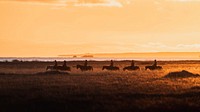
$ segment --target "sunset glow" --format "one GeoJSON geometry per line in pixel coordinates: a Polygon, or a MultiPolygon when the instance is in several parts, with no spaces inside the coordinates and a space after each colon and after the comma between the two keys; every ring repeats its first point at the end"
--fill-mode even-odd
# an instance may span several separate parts
{"type": "Polygon", "coordinates": [[[200,52],[200,0],[12,0],[8,1],[0,1],[0,17],[1,15],[0,24],[0,57],[9,56],[57,56],[63,54],[99,53],[114,53],[137,52],[200,52]]]}

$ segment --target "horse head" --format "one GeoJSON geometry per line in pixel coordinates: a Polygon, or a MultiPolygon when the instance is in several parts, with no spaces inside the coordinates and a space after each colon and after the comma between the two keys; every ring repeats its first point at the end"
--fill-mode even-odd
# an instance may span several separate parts
{"type": "Polygon", "coordinates": [[[93,72],[93,67],[92,66],[88,66],[88,70],[92,70],[93,72]]]}
{"type": "Polygon", "coordinates": [[[114,67],[113,66],[114,70],[119,70],[119,67],[114,67]]]}
{"type": "Polygon", "coordinates": [[[128,68],[126,67],[124,67],[123,70],[124,71],[128,68]]]}

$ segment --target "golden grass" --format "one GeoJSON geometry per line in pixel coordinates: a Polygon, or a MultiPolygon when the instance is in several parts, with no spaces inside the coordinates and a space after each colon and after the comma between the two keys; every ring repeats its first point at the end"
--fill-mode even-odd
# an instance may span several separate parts
{"type": "MultiPolygon", "coordinates": [[[[119,109],[128,108],[128,105],[131,105],[139,110],[148,110],[148,108],[159,108],[155,105],[166,105],[175,102],[178,104],[183,105],[190,107],[189,105],[192,104],[192,107],[196,107],[195,103],[200,104],[196,99],[192,100],[189,96],[188,92],[200,92],[198,88],[200,85],[200,78],[162,78],[170,72],[186,70],[195,74],[200,72],[200,66],[199,62],[161,62],[157,64],[163,66],[163,70],[159,70],[152,71],[148,70],[144,70],[144,66],[151,64],[150,62],[137,62],[136,64],[142,68],[138,71],[124,71],[121,69],[125,66],[129,66],[130,62],[123,61],[125,62],[115,62],[115,65],[120,67],[121,71],[102,71],[101,68],[104,65],[109,65],[109,62],[90,62],[88,63],[94,67],[94,71],[88,72],[82,72],[73,67],[74,65],[84,62],[68,62],[68,65],[72,67],[70,74],[62,75],[52,74],[54,75],[44,75],[34,74],[40,72],[44,72],[47,65],[50,65],[54,63],[44,63],[40,62],[36,63],[0,63],[0,73],[8,73],[4,75],[0,75],[0,96],[7,98],[6,102],[10,105],[9,100],[13,100],[14,104],[21,101],[26,102],[30,101],[31,102],[38,98],[42,98],[41,101],[46,101],[46,99],[54,99],[53,102],[57,102],[63,101],[62,105],[68,106],[71,101],[75,102],[74,107],[83,103],[82,101],[89,101],[88,105],[93,102],[95,105],[91,104],[94,109],[99,109],[97,105],[98,103],[102,104],[104,109],[111,111],[115,111],[115,107],[112,107],[113,100],[115,106],[124,105],[121,107],[116,107],[119,109]],[[179,93],[181,94],[183,99],[177,99],[179,93]],[[197,89],[190,89],[193,87],[197,87],[197,89]],[[108,107],[104,104],[108,104],[110,107],[108,107]],[[54,101],[54,100],[59,99],[59,101],[54,101]]],[[[173,105],[169,105],[169,109],[175,110],[174,109],[173,105]]],[[[196,98],[199,99],[199,96],[195,94],[192,98],[196,98]]],[[[33,110],[38,108],[36,105],[33,110]]],[[[1,99],[0,101],[1,105],[3,102],[1,99]]],[[[91,108],[86,106],[88,110],[91,108]]],[[[133,110],[130,107],[129,110],[133,110]]],[[[68,110],[67,108],[62,110],[68,110]]],[[[72,110],[74,109],[72,105],[72,110]]]]}

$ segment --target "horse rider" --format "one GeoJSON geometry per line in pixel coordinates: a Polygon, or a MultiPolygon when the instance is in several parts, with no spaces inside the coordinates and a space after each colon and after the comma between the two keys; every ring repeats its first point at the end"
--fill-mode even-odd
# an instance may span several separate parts
{"type": "Polygon", "coordinates": [[[55,62],[54,66],[54,69],[57,68],[57,61],[55,59],[54,64],[55,62]]]}
{"type": "Polygon", "coordinates": [[[66,61],[64,59],[63,67],[66,67],[66,61]]]}
{"type": "Polygon", "coordinates": [[[134,60],[132,60],[131,65],[131,66],[135,66],[135,64],[134,60]]]}
{"type": "Polygon", "coordinates": [[[110,66],[113,67],[113,60],[111,60],[111,62],[110,66]]]}
{"type": "Polygon", "coordinates": [[[87,60],[85,60],[84,66],[87,66],[87,60]]]}
{"type": "Polygon", "coordinates": [[[155,67],[157,66],[157,61],[155,59],[154,62],[152,66],[155,67]]]}

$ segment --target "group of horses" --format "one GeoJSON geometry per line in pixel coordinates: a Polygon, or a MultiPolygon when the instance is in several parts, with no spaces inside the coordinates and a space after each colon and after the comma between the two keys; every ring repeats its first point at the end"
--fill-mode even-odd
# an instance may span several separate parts
{"type": "MultiPolygon", "coordinates": [[[[47,65],[46,70],[58,70],[67,71],[71,71],[71,68],[68,66],[48,66],[47,65]]],[[[76,68],[81,70],[82,71],[93,71],[93,67],[92,66],[88,66],[80,65],[79,64],[75,66],[76,68]]],[[[140,67],[139,66],[131,65],[132,66],[127,66],[123,68],[124,71],[129,70],[127,71],[140,70],[140,67]]],[[[103,65],[102,70],[106,70],[115,71],[120,70],[120,68],[116,66],[104,66],[103,65]]],[[[163,68],[160,66],[145,66],[145,70],[149,69],[150,70],[160,70],[163,68]]]]}
{"type": "MultiPolygon", "coordinates": [[[[124,71],[129,70],[127,71],[140,70],[140,67],[138,66],[126,66],[128,67],[124,67],[123,70],[124,71]]],[[[160,66],[145,66],[145,70],[149,69],[150,70],[160,70],[163,68],[160,66]]],[[[102,70],[106,69],[109,70],[119,70],[119,67],[115,66],[103,66],[102,70]]]]}
{"type": "Polygon", "coordinates": [[[47,66],[46,69],[47,70],[58,70],[67,71],[71,71],[71,68],[68,66],[55,66],[49,65],[51,66],[47,66]]]}

